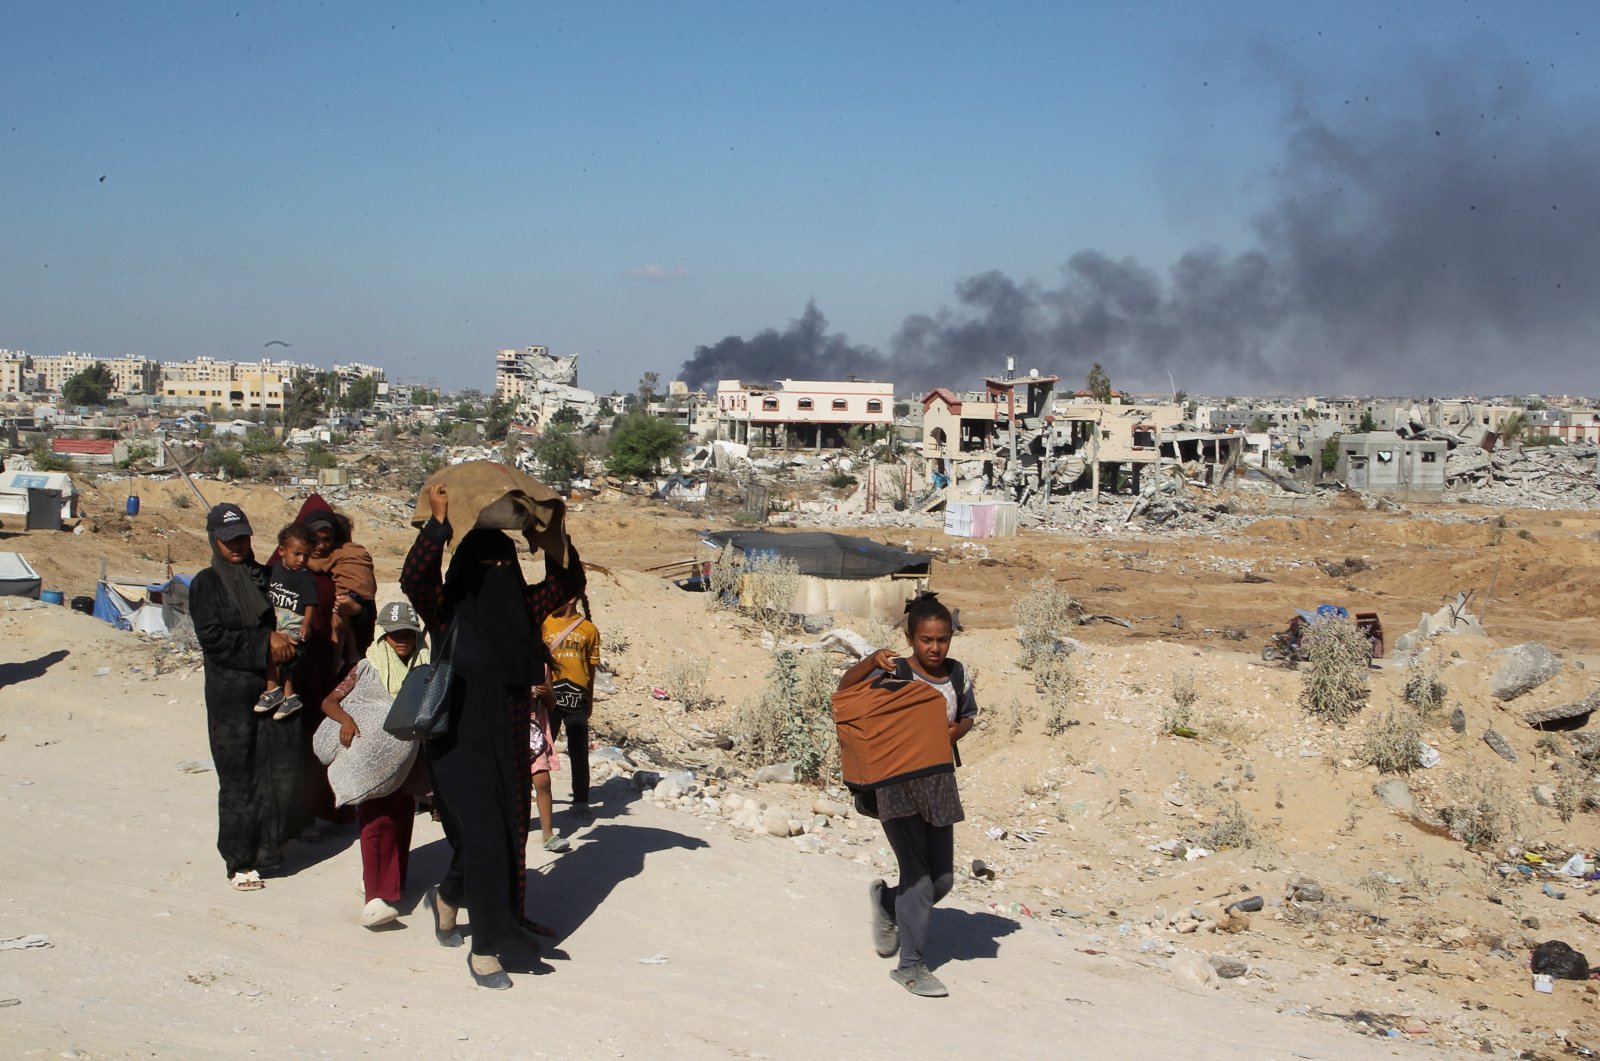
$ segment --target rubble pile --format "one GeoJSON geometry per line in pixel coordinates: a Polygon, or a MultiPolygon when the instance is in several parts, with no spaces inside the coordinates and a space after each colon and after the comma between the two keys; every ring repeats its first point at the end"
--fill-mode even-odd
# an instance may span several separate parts
{"type": "Polygon", "coordinates": [[[1446,465],[1447,497],[1455,502],[1516,507],[1539,510],[1585,510],[1600,508],[1600,468],[1597,464],[1597,447],[1593,445],[1512,447],[1493,451],[1462,447],[1449,454],[1446,465]]]}

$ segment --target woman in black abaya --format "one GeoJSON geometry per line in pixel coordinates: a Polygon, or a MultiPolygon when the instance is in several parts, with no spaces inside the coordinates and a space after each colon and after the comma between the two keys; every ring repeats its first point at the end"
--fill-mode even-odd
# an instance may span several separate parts
{"type": "Polygon", "coordinates": [[[447,946],[459,945],[454,916],[463,904],[471,911],[470,971],[481,987],[510,988],[501,958],[525,959],[539,948],[525,920],[525,849],[532,806],[529,755],[530,688],[543,680],[543,645],[538,633],[544,618],[585,586],[583,568],[569,545],[566,565],[546,554],[546,580],[533,587],[525,584],[512,540],[499,530],[474,529],[461,540],[444,579],[440,578],[443,547],[452,538],[444,486],[435,484],[428,493],[433,518],[422,528],[405,561],[400,585],[429,630],[430,641],[442,653],[449,625],[456,621],[449,730],[426,745],[438,807],[453,851],[450,870],[427,900],[435,909],[437,939],[447,946]]]}
{"type": "Polygon", "coordinates": [[[268,570],[253,559],[250,522],[236,505],[224,503],[209,510],[206,527],[212,547],[211,566],[195,575],[190,588],[190,614],[204,660],[204,689],[210,745],[219,784],[217,845],[233,888],[251,892],[265,887],[258,871],[274,869],[281,860],[281,848],[306,825],[302,794],[307,755],[294,729],[253,710],[265,683],[268,660],[286,664],[294,654],[294,641],[275,630],[275,616],[267,597],[268,570]]]}

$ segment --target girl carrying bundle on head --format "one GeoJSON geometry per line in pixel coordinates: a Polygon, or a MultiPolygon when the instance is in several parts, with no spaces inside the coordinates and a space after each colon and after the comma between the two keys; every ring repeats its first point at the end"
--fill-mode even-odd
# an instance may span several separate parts
{"type": "Polygon", "coordinates": [[[880,878],[869,885],[874,948],[881,957],[901,956],[891,976],[916,996],[943,997],[949,992],[925,964],[923,953],[932,906],[949,892],[953,878],[953,824],[965,819],[954,774],[957,742],[970,731],[978,708],[962,665],[947,656],[953,632],[952,614],[932,593],[925,592],[907,604],[905,631],[911,655],[902,657],[885,647],[863,658],[843,675],[834,702],[844,777],[862,811],[879,818],[899,866],[898,882],[892,889],[880,878]]]}

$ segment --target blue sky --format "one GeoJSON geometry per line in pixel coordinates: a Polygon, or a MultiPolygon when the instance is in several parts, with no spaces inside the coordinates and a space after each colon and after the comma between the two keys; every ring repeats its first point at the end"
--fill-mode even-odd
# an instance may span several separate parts
{"type": "Polygon", "coordinates": [[[1297,92],[1324,105],[1417,50],[1478,40],[1521,59],[1556,99],[1600,98],[1597,5],[1430,2],[1384,4],[1100,3],[199,4],[13,3],[0,10],[0,38],[11,42],[0,78],[0,346],[31,351],[255,358],[269,339],[287,340],[297,360],[372,360],[405,380],[488,387],[495,348],[539,343],[580,356],[584,386],[630,389],[645,369],[670,377],[697,345],[784,325],[812,300],[851,341],[884,348],[906,316],[949,305],[956,281],[990,269],[1051,284],[1078,249],[1135,257],[1159,269],[1193,246],[1247,247],[1254,215],[1273,196],[1286,107],[1297,92]]]}

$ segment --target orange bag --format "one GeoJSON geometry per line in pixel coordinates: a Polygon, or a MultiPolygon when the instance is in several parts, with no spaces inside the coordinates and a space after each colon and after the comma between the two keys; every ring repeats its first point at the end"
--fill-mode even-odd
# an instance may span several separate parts
{"type": "Polygon", "coordinates": [[[848,788],[857,792],[940,772],[953,772],[955,766],[944,694],[929,684],[911,677],[903,662],[898,673],[885,673],[833,694],[832,705],[840,747],[841,773],[848,788]]]}

